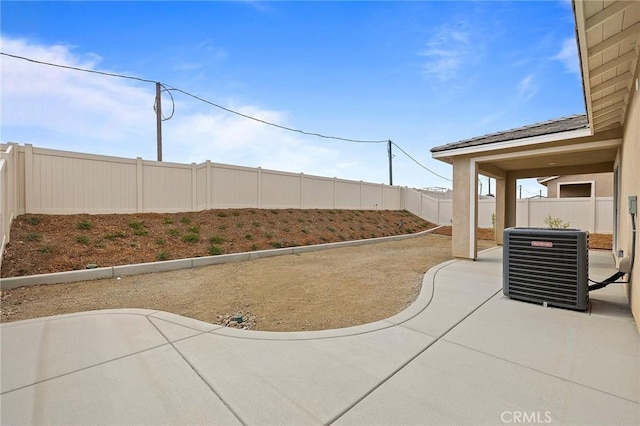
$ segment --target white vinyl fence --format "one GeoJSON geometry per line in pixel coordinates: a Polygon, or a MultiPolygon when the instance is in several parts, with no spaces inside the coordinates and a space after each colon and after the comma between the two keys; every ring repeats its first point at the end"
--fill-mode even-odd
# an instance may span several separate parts
{"type": "MultiPolygon", "coordinates": [[[[186,164],[122,158],[46,149],[11,143],[0,145],[0,263],[5,244],[9,241],[11,221],[17,216],[26,213],[48,214],[166,212],[196,211],[210,209],[238,208],[365,209],[407,210],[433,223],[447,225],[452,221],[452,200],[433,198],[416,189],[372,183],[213,163],[209,161],[198,164],[186,164]]],[[[602,233],[612,233],[613,213],[612,197],[602,198],[542,199],[519,200],[517,206],[517,226],[545,226],[544,219],[549,215],[570,223],[571,227],[602,233]]],[[[491,227],[495,204],[494,199],[483,199],[478,201],[479,227],[491,227]]]]}

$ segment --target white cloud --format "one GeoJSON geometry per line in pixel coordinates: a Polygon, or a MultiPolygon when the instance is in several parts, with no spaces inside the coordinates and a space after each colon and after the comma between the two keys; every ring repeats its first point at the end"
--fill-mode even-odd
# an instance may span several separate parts
{"type": "MultiPolygon", "coordinates": [[[[3,142],[31,143],[38,147],[84,152],[133,158],[138,156],[148,159],[156,159],[156,123],[154,110],[155,86],[151,84],[52,67],[1,56],[1,94],[2,120],[0,127],[3,142]]],[[[377,169],[372,169],[366,152],[344,143],[328,141],[298,135],[219,110],[174,92],[176,103],[176,115],[163,123],[163,160],[174,162],[201,162],[208,159],[215,162],[354,179],[379,181],[377,169]]],[[[96,69],[102,61],[96,54],[78,54],[73,47],[65,45],[39,45],[23,39],[13,39],[2,36],[0,40],[3,52],[69,66],[96,69]]],[[[287,125],[288,115],[283,112],[237,102],[231,109],[266,121],[287,125]]],[[[170,106],[166,93],[163,97],[163,113],[168,114],[170,106]]]]}
{"type": "Polygon", "coordinates": [[[424,64],[423,69],[425,74],[436,78],[443,82],[445,82],[454,77],[458,69],[463,65],[469,62],[472,52],[469,40],[469,34],[467,31],[455,30],[448,24],[444,24],[438,28],[435,33],[426,44],[426,48],[418,52],[419,56],[427,58],[428,62],[424,64]]]}
{"type": "MultiPolygon", "coordinates": [[[[145,137],[154,128],[153,115],[154,88],[114,78],[32,63],[23,60],[1,56],[2,72],[0,77],[2,85],[2,136],[4,140],[8,137],[17,142],[28,142],[42,145],[52,141],[57,148],[66,143],[71,149],[83,146],[113,145],[117,150],[118,145],[126,146],[145,137]],[[46,137],[51,140],[38,139],[46,137]]],[[[30,43],[26,40],[1,37],[2,52],[68,66],[92,69],[101,61],[99,56],[94,54],[79,55],[74,53],[72,47],[65,45],[43,46],[30,43]]]]}
{"type": "Polygon", "coordinates": [[[551,58],[554,60],[560,61],[565,67],[565,72],[570,73],[580,74],[578,55],[576,42],[575,38],[568,38],[563,41],[562,46],[559,52],[551,58]]]}
{"type": "Polygon", "coordinates": [[[533,98],[537,93],[539,87],[533,74],[530,74],[525,77],[518,83],[516,100],[521,101],[527,101],[533,98]]]}

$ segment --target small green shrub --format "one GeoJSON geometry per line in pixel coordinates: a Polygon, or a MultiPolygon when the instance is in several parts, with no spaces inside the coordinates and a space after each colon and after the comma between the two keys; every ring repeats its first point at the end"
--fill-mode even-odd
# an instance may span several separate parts
{"type": "Polygon", "coordinates": [[[200,232],[200,226],[195,225],[197,226],[188,227],[189,232],[197,234],[201,233],[200,232]]]}
{"type": "Polygon", "coordinates": [[[247,240],[252,240],[253,238],[251,234],[248,233],[244,235],[244,238],[247,240]]]}
{"type": "Polygon", "coordinates": [[[25,239],[28,241],[41,241],[43,237],[41,233],[29,233],[25,235],[25,239]]]}
{"type": "Polygon", "coordinates": [[[159,245],[165,245],[166,241],[162,238],[158,238],[156,241],[156,244],[159,245]]]}
{"type": "Polygon", "coordinates": [[[101,239],[97,239],[94,243],[94,247],[97,248],[105,248],[106,246],[105,241],[101,239]]]}
{"type": "Polygon", "coordinates": [[[224,253],[224,251],[222,247],[214,245],[211,245],[209,249],[209,254],[212,256],[220,255],[224,253]]]}
{"type": "Polygon", "coordinates": [[[225,218],[228,217],[228,213],[224,211],[219,211],[218,213],[217,211],[217,216],[221,218],[225,218]]]}
{"type": "Polygon", "coordinates": [[[232,214],[234,217],[238,217],[240,214],[240,212],[234,210],[232,213],[232,214]]]}
{"type": "Polygon", "coordinates": [[[225,241],[226,240],[222,237],[218,236],[213,236],[209,239],[209,243],[214,244],[223,244],[225,241]]]}
{"type": "Polygon", "coordinates": [[[77,229],[84,230],[88,230],[92,228],[92,224],[90,221],[86,220],[82,220],[76,224],[77,229]]]}
{"type": "Polygon", "coordinates": [[[30,225],[35,226],[41,223],[41,218],[38,216],[29,216],[24,220],[30,225]]]}
{"type": "Polygon", "coordinates": [[[130,227],[135,230],[139,230],[143,229],[144,225],[143,222],[139,221],[134,221],[129,223],[129,227],[130,227]]]}
{"type": "Polygon", "coordinates": [[[271,243],[271,246],[275,248],[284,248],[284,244],[281,242],[275,241],[271,243]]]}
{"type": "Polygon", "coordinates": [[[190,218],[185,216],[180,219],[180,222],[184,224],[189,224],[191,223],[191,219],[190,218]]]}
{"type": "Polygon", "coordinates": [[[158,252],[156,258],[159,261],[163,261],[168,260],[170,256],[169,253],[163,250],[162,250],[158,252]]]}
{"type": "Polygon", "coordinates": [[[89,237],[85,235],[76,235],[75,238],[76,242],[83,244],[88,244],[90,241],[89,237]]]}
{"type": "Polygon", "coordinates": [[[127,236],[126,233],[122,232],[110,232],[112,233],[108,233],[103,236],[104,239],[111,241],[117,238],[124,238],[127,236]]]}
{"type": "Polygon", "coordinates": [[[169,235],[174,236],[178,236],[180,235],[180,231],[179,230],[175,228],[172,228],[168,230],[169,235]]]}
{"type": "Polygon", "coordinates": [[[163,220],[163,224],[172,224],[174,223],[172,218],[170,217],[165,217],[163,220]]]}
{"type": "Polygon", "coordinates": [[[272,233],[266,232],[265,234],[265,238],[269,239],[273,238],[273,234],[272,233]]]}
{"type": "Polygon", "coordinates": [[[260,227],[261,226],[259,222],[255,221],[253,223],[252,221],[252,226],[256,227],[260,227]]]}
{"type": "Polygon", "coordinates": [[[135,229],[133,233],[137,236],[143,236],[148,235],[148,231],[144,229],[135,229]]]}
{"type": "Polygon", "coordinates": [[[559,218],[554,218],[550,215],[549,215],[544,220],[544,222],[549,228],[554,229],[566,229],[570,226],[570,222],[564,222],[559,218]]]}
{"type": "Polygon", "coordinates": [[[182,238],[182,241],[188,243],[198,243],[200,240],[200,236],[194,233],[187,233],[189,234],[185,234],[182,238]]]}
{"type": "Polygon", "coordinates": [[[300,223],[304,223],[305,221],[305,219],[301,217],[300,217],[296,220],[300,223]]]}
{"type": "Polygon", "coordinates": [[[43,246],[38,250],[41,254],[48,254],[53,253],[53,249],[51,246],[47,245],[43,246]]]}

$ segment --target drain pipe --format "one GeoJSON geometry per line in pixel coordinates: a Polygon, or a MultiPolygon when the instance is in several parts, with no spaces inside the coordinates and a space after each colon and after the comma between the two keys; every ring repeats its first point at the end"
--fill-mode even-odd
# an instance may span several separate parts
{"type": "Polygon", "coordinates": [[[630,258],[623,258],[618,265],[618,271],[610,277],[600,282],[589,280],[590,281],[596,283],[589,286],[587,290],[591,291],[600,289],[614,283],[621,283],[628,284],[630,283],[636,255],[636,241],[637,231],[636,226],[637,204],[637,196],[629,196],[629,212],[631,216],[632,230],[632,245],[630,258]],[[627,281],[615,281],[624,275],[628,273],[628,277],[627,281]]]}

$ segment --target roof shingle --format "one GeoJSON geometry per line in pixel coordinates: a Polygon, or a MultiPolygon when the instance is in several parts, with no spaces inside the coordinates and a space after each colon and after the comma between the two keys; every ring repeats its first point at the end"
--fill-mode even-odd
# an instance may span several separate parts
{"type": "Polygon", "coordinates": [[[459,141],[435,147],[430,150],[432,153],[495,143],[527,138],[580,129],[584,128],[588,128],[588,122],[586,114],[578,114],[570,116],[538,123],[505,131],[459,141]]]}

